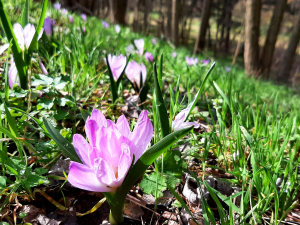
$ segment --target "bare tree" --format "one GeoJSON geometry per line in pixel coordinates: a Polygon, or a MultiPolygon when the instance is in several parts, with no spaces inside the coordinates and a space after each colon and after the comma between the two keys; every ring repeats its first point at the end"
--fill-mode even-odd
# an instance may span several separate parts
{"type": "Polygon", "coordinates": [[[287,49],[281,61],[281,67],[278,74],[278,79],[283,81],[287,81],[289,77],[289,74],[293,64],[294,58],[296,51],[300,38],[300,12],[298,12],[298,17],[295,24],[292,36],[291,36],[289,44],[287,49]]]}
{"type": "Polygon", "coordinates": [[[259,64],[259,41],[260,19],[262,3],[261,0],[246,0],[245,24],[245,36],[244,59],[246,74],[252,74],[256,75],[257,73],[258,68],[259,64]]]}
{"type": "Polygon", "coordinates": [[[144,21],[143,28],[143,32],[146,33],[148,29],[148,19],[149,13],[151,9],[151,0],[145,0],[144,7],[144,21]]]}
{"type": "Polygon", "coordinates": [[[277,38],[280,28],[284,12],[287,4],[287,0],[277,0],[277,2],[274,9],[273,14],[270,25],[268,30],[266,39],[264,47],[262,53],[260,63],[260,73],[264,76],[262,77],[268,78],[273,59],[273,55],[275,48],[277,38]]]}

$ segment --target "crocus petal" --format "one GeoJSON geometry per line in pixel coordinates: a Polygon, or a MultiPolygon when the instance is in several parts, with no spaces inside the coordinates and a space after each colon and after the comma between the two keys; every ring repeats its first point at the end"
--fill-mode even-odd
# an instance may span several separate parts
{"type": "Polygon", "coordinates": [[[121,150],[119,140],[116,135],[113,131],[112,129],[109,129],[105,137],[102,137],[99,144],[99,148],[101,152],[100,157],[101,157],[107,161],[109,161],[112,167],[115,169],[118,167],[119,158],[121,154],[121,150]]]}
{"type": "Polygon", "coordinates": [[[15,84],[19,84],[19,77],[17,75],[17,69],[15,64],[13,60],[13,58],[9,69],[8,75],[9,77],[9,87],[12,88],[15,84]]]}
{"type": "Polygon", "coordinates": [[[117,121],[116,125],[121,134],[122,135],[126,137],[128,137],[129,136],[131,132],[130,133],[130,128],[127,120],[125,116],[123,115],[119,117],[117,121]]]}
{"type": "Polygon", "coordinates": [[[38,58],[40,67],[44,75],[48,75],[48,72],[45,67],[40,58],[39,56],[38,58]]]}
{"type": "Polygon", "coordinates": [[[24,50],[25,46],[25,42],[23,33],[23,29],[21,25],[17,23],[15,25],[14,23],[13,30],[15,35],[17,39],[19,45],[22,50],[24,50]]]}
{"type": "Polygon", "coordinates": [[[48,18],[45,18],[44,23],[44,28],[45,32],[47,35],[51,35],[52,31],[52,22],[50,17],[46,17],[48,18]]]}
{"type": "Polygon", "coordinates": [[[95,148],[97,140],[97,136],[96,134],[99,129],[99,127],[96,121],[94,120],[88,119],[85,125],[85,129],[87,137],[88,137],[89,142],[93,148],[94,146],[95,148]]]}
{"type": "Polygon", "coordinates": [[[93,120],[95,120],[97,123],[99,128],[104,127],[102,126],[107,127],[107,121],[105,117],[99,110],[95,109],[92,110],[94,111],[92,111],[90,119],[93,120]]]}
{"type": "Polygon", "coordinates": [[[124,57],[121,53],[121,55],[117,57],[118,56],[112,56],[110,53],[108,56],[108,60],[111,71],[115,81],[117,81],[121,75],[126,65],[126,57],[124,57]]]}
{"type": "Polygon", "coordinates": [[[89,168],[88,166],[75,162],[71,162],[69,169],[68,180],[72,185],[78,188],[85,190],[96,192],[110,192],[111,188],[107,187],[106,185],[102,183],[98,180],[93,168],[89,168]]]}
{"type": "Polygon", "coordinates": [[[0,47],[0,55],[5,51],[8,49],[9,45],[8,43],[3,45],[0,47]]]}
{"type": "Polygon", "coordinates": [[[145,53],[145,57],[149,62],[153,62],[153,58],[154,60],[152,53],[147,52],[145,53]]]}
{"type": "Polygon", "coordinates": [[[138,121],[133,131],[130,135],[129,138],[135,145],[137,148],[135,153],[134,151],[135,157],[135,163],[145,151],[152,138],[153,134],[153,126],[151,122],[148,117],[148,114],[146,110],[143,110],[140,115],[138,119],[138,121]]]}
{"type": "Polygon", "coordinates": [[[120,33],[121,29],[119,25],[115,25],[115,29],[116,33],[120,33]]]}
{"type": "Polygon", "coordinates": [[[73,137],[73,142],[74,148],[77,154],[83,163],[87,166],[91,168],[92,168],[91,160],[90,159],[91,147],[89,144],[82,135],[78,134],[75,134],[73,137]]]}
{"type": "Polygon", "coordinates": [[[134,40],[134,43],[138,50],[139,55],[143,55],[144,47],[144,43],[145,45],[144,39],[137,39],[139,40],[134,40]]]}
{"type": "Polygon", "coordinates": [[[94,169],[97,177],[99,181],[109,187],[116,188],[114,183],[116,182],[116,175],[117,171],[114,171],[110,163],[105,160],[101,158],[99,158],[95,160],[95,167],[94,169]]]}
{"type": "Polygon", "coordinates": [[[33,25],[29,24],[27,24],[24,29],[23,34],[24,32],[25,45],[27,49],[28,49],[31,43],[35,33],[35,27],[33,25]]]}
{"type": "Polygon", "coordinates": [[[144,83],[145,85],[147,74],[146,66],[142,63],[141,64],[141,69],[143,81],[143,85],[144,83]]]}
{"type": "Polygon", "coordinates": [[[132,162],[132,158],[130,155],[130,150],[128,145],[123,143],[124,144],[121,144],[122,153],[119,160],[118,169],[118,176],[117,180],[118,180],[117,186],[121,185],[123,182],[127,174],[132,162]]]}

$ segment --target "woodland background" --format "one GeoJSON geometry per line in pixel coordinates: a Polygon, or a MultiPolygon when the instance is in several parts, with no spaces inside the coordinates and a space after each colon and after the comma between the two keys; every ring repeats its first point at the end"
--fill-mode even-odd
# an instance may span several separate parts
{"type": "Polygon", "coordinates": [[[300,0],[60,0],[62,6],[71,10],[80,12],[116,23],[131,27],[133,31],[155,35],[160,38],[171,41],[176,46],[186,46],[194,53],[200,53],[209,58],[216,58],[233,61],[232,64],[237,64],[245,67],[246,74],[266,79],[270,79],[292,84],[295,88],[300,81],[299,61],[300,61],[298,44],[300,39],[300,0]]]}

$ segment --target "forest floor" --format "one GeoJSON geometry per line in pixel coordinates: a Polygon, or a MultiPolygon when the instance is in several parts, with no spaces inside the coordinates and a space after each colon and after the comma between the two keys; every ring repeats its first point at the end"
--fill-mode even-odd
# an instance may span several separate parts
{"type": "MultiPolygon", "coordinates": [[[[82,19],[81,15],[73,14],[74,22],[69,21],[70,14],[48,6],[47,15],[56,21],[50,36],[44,33],[39,42],[39,47],[31,68],[31,85],[29,90],[23,90],[16,84],[9,92],[1,91],[2,96],[0,127],[1,136],[0,145],[2,175],[0,179],[2,224],[105,224],[108,220],[110,207],[103,194],[79,189],[71,185],[67,180],[70,162],[68,150],[75,152],[73,145],[61,145],[58,140],[71,142],[75,133],[86,136],[86,120],[94,108],[100,110],[106,118],[114,122],[123,114],[129,123],[131,131],[138,123],[138,116],[145,109],[154,127],[154,137],[149,146],[156,146],[162,138],[163,123],[169,121],[169,133],[173,131],[171,123],[175,121],[178,114],[192,103],[196,105],[185,120],[195,122],[198,126],[166,150],[164,154],[148,167],[145,173],[132,187],[127,196],[124,211],[126,224],[298,224],[300,220],[299,190],[300,106],[300,97],[293,89],[245,76],[243,68],[232,65],[225,60],[218,61],[214,64],[213,58],[197,54],[198,63],[187,64],[186,58],[192,55],[190,50],[184,47],[176,48],[170,43],[154,37],[131,32],[129,28],[122,27],[118,33],[114,24],[109,26],[96,18],[82,19]],[[112,94],[113,88],[108,67],[105,62],[106,54],[123,55],[146,67],[147,76],[143,89],[137,90],[138,85],[122,74],[117,92],[118,98],[113,102],[112,94]],[[144,54],[137,54],[139,49],[136,40],[145,40],[142,50],[153,54],[153,62],[148,61],[144,54]],[[48,75],[43,75],[37,54],[48,71],[48,75]],[[162,120],[161,105],[166,109],[166,121],[162,120]],[[158,65],[159,77],[153,67],[154,61],[158,65]],[[160,85],[155,84],[155,77],[159,78],[160,85]],[[163,100],[158,105],[158,94],[163,100]]],[[[20,22],[20,9],[24,5],[13,5],[6,10],[13,23],[20,22]]],[[[42,5],[34,2],[31,6],[30,22],[37,25],[42,5]]],[[[0,56],[2,73],[11,60],[6,60],[8,55],[6,51],[0,56]]],[[[1,89],[8,90],[7,78],[1,75],[1,89]]],[[[1,44],[7,43],[4,37],[1,44]]]]}

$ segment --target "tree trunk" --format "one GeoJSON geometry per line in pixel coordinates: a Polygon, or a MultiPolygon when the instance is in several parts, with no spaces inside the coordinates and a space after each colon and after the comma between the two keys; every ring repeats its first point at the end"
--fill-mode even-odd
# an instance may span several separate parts
{"type": "Polygon", "coordinates": [[[138,20],[139,4],[139,0],[135,0],[134,9],[134,16],[133,25],[133,29],[136,33],[138,30],[139,25],[138,20]]]}
{"type": "Polygon", "coordinates": [[[146,33],[147,33],[148,27],[148,19],[149,13],[151,9],[151,0],[145,0],[144,6],[145,4],[144,13],[144,17],[143,32],[146,33]]]}
{"type": "Polygon", "coordinates": [[[109,1],[110,13],[110,21],[113,23],[117,23],[122,25],[126,25],[126,20],[125,20],[127,4],[127,0],[111,0],[109,1]]]}
{"type": "Polygon", "coordinates": [[[289,79],[289,74],[293,64],[294,58],[296,51],[300,38],[300,13],[299,11],[298,15],[292,36],[291,36],[289,44],[287,49],[281,61],[282,62],[281,66],[282,65],[279,71],[278,78],[279,80],[286,81],[289,79]]]}
{"type": "Polygon", "coordinates": [[[171,39],[172,35],[172,4],[173,0],[168,0],[166,1],[167,11],[167,27],[166,31],[167,35],[168,36],[166,37],[171,39]]]}
{"type": "Polygon", "coordinates": [[[171,35],[171,39],[175,45],[176,46],[178,46],[179,42],[179,16],[180,4],[180,0],[172,0],[172,12],[171,35]]]}
{"type": "Polygon", "coordinates": [[[245,41],[244,58],[245,68],[246,74],[251,74],[256,75],[257,73],[259,62],[259,38],[261,7],[262,5],[261,0],[246,0],[245,24],[245,41]]]}
{"type": "Polygon", "coordinates": [[[287,4],[287,0],[277,0],[277,2],[274,9],[273,14],[270,25],[268,31],[264,47],[262,52],[260,64],[260,73],[264,76],[262,77],[268,78],[269,76],[273,58],[273,54],[275,49],[276,42],[283,16],[287,4]]]}
{"type": "Polygon", "coordinates": [[[213,0],[204,0],[201,21],[199,36],[198,46],[199,50],[203,50],[205,46],[205,44],[206,32],[209,25],[209,19],[210,17],[213,0]]]}

